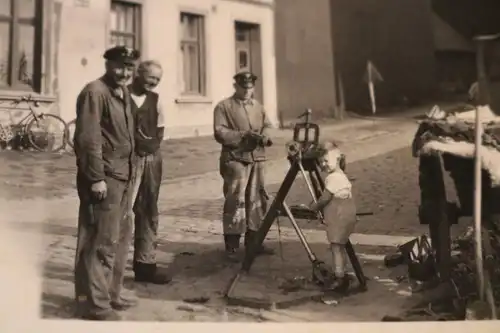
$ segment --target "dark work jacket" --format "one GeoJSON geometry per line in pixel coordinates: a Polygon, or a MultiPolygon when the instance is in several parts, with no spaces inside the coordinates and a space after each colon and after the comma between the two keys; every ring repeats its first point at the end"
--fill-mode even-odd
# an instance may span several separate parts
{"type": "Polygon", "coordinates": [[[146,92],[146,98],[141,106],[137,106],[132,98],[132,107],[135,123],[135,147],[137,154],[142,156],[146,154],[153,154],[158,150],[161,142],[161,139],[158,134],[158,105],[159,95],[154,92],[146,92]],[[150,138],[145,138],[144,136],[148,137],[150,138]]]}
{"type": "Polygon", "coordinates": [[[107,77],[103,76],[99,79],[88,83],[78,95],[76,108],[77,114],[74,138],[78,170],[88,181],[93,182],[103,180],[107,177],[112,177],[119,180],[129,181],[132,169],[132,156],[134,149],[134,128],[130,97],[127,89],[123,87],[123,98],[116,93],[107,77]]]}
{"type": "Polygon", "coordinates": [[[221,158],[222,161],[236,160],[245,163],[250,163],[260,161],[264,161],[266,158],[264,147],[256,145],[249,145],[243,138],[244,133],[251,130],[259,133],[268,137],[268,129],[271,128],[271,124],[262,105],[257,101],[252,99],[249,104],[244,104],[233,96],[218,103],[214,111],[214,136],[216,141],[222,145],[221,158]]]}

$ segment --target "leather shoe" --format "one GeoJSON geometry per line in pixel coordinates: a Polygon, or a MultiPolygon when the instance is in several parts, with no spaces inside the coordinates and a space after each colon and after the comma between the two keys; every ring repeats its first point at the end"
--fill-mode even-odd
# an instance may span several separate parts
{"type": "Polygon", "coordinates": [[[120,311],[124,311],[136,306],[137,306],[138,302],[137,300],[127,299],[126,299],[122,297],[118,300],[112,301],[110,302],[111,306],[114,310],[120,311]]]}

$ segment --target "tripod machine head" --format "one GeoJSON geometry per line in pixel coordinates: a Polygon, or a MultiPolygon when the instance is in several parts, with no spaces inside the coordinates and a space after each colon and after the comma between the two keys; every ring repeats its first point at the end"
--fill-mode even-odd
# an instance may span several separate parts
{"type": "MultiPolygon", "coordinates": [[[[287,143],[286,147],[288,155],[288,159],[292,164],[294,159],[299,159],[304,169],[309,171],[318,166],[316,164],[323,150],[319,141],[320,133],[320,128],[318,124],[313,123],[310,121],[312,113],[311,109],[307,109],[299,118],[305,118],[304,122],[295,124],[293,132],[293,140],[287,143]]],[[[346,171],[346,158],[345,154],[341,154],[340,167],[343,171],[346,171]]]]}

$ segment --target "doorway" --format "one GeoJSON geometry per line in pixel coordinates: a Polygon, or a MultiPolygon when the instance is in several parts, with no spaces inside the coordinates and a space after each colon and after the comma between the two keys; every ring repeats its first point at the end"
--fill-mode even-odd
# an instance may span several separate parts
{"type": "Polygon", "coordinates": [[[246,71],[250,71],[255,74],[258,78],[255,85],[255,99],[262,103],[264,99],[263,86],[261,39],[260,26],[257,24],[253,24],[245,22],[237,21],[235,23],[235,63],[236,65],[235,72],[246,71]]]}

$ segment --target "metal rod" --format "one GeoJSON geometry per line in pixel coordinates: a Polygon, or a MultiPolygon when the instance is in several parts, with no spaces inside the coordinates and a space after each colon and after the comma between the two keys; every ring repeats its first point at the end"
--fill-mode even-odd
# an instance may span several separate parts
{"type": "Polygon", "coordinates": [[[227,298],[229,298],[233,295],[232,294],[235,287],[239,281],[241,277],[241,274],[239,273],[237,273],[233,278],[229,285],[227,290],[225,294],[226,299],[227,298]]]}
{"type": "Polygon", "coordinates": [[[485,87],[486,74],[484,54],[484,44],[481,40],[477,42],[477,61],[478,79],[480,102],[476,108],[475,119],[475,143],[474,176],[474,216],[475,248],[477,279],[477,287],[480,300],[484,300],[485,295],[484,290],[485,285],[483,268],[484,270],[483,259],[481,227],[482,221],[482,209],[481,205],[482,201],[482,168],[481,161],[482,139],[482,125],[479,105],[487,105],[487,101],[485,100],[486,92],[484,91],[485,87]]]}
{"type": "MultiPolygon", "coordinates": [[[[301,156],[299,156],[299,161],[298,159],[297,163],[304,178],[310,193],[312,197],[314,202],[317,203],[317,199],[312,186],[311,182],[310,182],[307,174],[306,173],[301,161],[301,156]]],[[[323,218],[321,213],[319,211],[318,213],[321,217],[321,219],[323,218]]]]}
{"type": "Polygon", "coordinates": [[[290,220],[292,225],[295,230],[311,261],[315,261],[317,259],[316,258],[309,245],[303,233],[299,227],[290,209],[287,204],[283,201],[282,206],[285,212],[290,220]]]}

